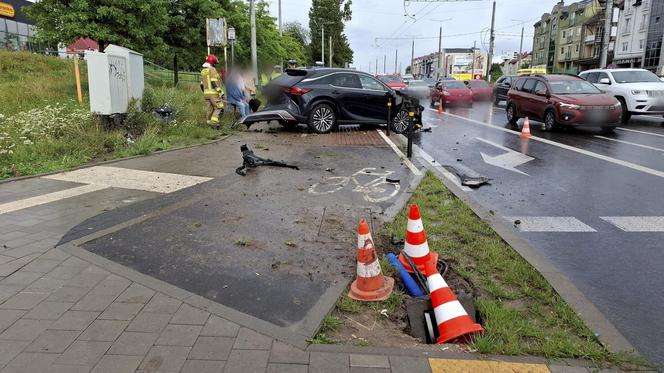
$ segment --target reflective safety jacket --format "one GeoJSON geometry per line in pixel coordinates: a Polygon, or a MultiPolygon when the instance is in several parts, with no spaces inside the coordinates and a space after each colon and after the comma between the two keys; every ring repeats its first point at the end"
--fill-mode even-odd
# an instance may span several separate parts
{"type": "Polygon", "coordinates": [[[219,97],[221,90],[220,74],[218,72],[213,66],[202,68],[201,73],[201,82],[203,89],[204,96],[207,98],[212,97],[219,97]]]}

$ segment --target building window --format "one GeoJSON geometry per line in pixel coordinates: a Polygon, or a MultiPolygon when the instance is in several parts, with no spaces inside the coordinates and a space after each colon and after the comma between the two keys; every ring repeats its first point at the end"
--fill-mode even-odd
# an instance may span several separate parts
{"type": "Polygon", "coordinates": [[[658,17],[655,17],[655,23],[658,24],[659,24],[660,20],[660,16],[656,16],[658,17]]]}
{"type": "Polygon", "coordinates": [[[626,33],[628,33],[630,30],[630,23],[631,19],[629,18],[625,18],[624,28],[623,32],[626,33]]]}
{"type": "Polygon", "coordinates": [[[628,51],[628,42],[623,42],[622,45],[622,51],[624,52],[628,51]]]}
{"type": "Polygon", "coordinates": [[[564,54],[564,47],[561,47],[561,49],[560,53],[563,54],[564,54]]]}
{"type": "Polygon", "coordinates": [[[574,24],[575,20],[575,16],[576,12],[572,12],[572,13],[570,17],[570,23],[573,24],[574,24]]]}
{"type": "Polygon", "coordinates": [[[562,37],[563,39],[566,38],[566,30],[563,30],[562,33],[562,37]]]}
{"type": "Polygon", "coordinates": [[[579,46],[577,43],[576,47],[576,51],[578,54],[579,50],[579,46]]]}
{"type": "Polygon", "coordinates": [[[648,14],[643,14],[639,30],[644,30],[646,29],[647,19],[648,14]]]}
{"type": "Polygon", "coordinates": [[[644,39],[640,39],[642,40],[639,40],[639,49],[642,50],[643,48],[644,43],[644,39]]]}

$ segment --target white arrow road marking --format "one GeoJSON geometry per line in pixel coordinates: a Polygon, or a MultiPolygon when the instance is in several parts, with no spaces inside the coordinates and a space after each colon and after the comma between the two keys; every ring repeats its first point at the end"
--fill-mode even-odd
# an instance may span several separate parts
{"type": "Polygon", "coordinates": [[[615,142],[634,146],[646,149],[662,152],[664,152],[664,149],[650,146],[636,143],[617,139],[602,136],[596,135],[593,137],[601,139],[615,142]]]}
{"type": "Polygon", "coordinates": [[[664,137],[664,135],[662,134],[658,134],[650,132],[637,130],[619,127],[615,129],[619,130],[636,133],[650,135],[660,137],[664,137]]]}
{"type": "Polygon", "coordinates": [[[521,232],[595,232],[597,231],[574,217],[537,216],[528,216],[518,217],[512,216],[508,217],[504,217],[514,224],[515,221],[519,220],[521,224],[515,225],[521,232]]]}
{"type": "Polygon", "coordinates": [[[531,157],[485,139],[477,137],[476,139],[506,151],[508,152],[497,156],[490,156],[484,153],[480,153],[485,163],[524,175],[529,176],[527,173],[520,171],[515,168],[534,159],[531,157]]]}
{"type": "Polygon", "coordinates": [[[629,232],[664,232],[664,216],[606,216],[600,218],[606,221],[624,231],[629,232]]]}

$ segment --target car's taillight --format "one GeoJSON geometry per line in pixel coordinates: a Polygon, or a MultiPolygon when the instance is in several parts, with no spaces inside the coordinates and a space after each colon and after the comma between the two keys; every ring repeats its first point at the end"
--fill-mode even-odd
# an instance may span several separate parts
{"type": "Polygon", "coordinates": [[[311,89],[306,88],[292,87],[291,88],[287,88],[285,89],[286,93],[293,95],[303,95],[311,91],[311,89]]]}

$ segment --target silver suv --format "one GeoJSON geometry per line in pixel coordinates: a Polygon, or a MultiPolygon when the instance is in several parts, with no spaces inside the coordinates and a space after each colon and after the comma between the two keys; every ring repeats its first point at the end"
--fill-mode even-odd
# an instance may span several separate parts
{"type": "Polygon", "coordinates": [[[664,82],[658,77],[648,70],[642,69],[624,68],[626,69],[597,69],[584,71],[579,74],[580,77],[592,83],[601,90],[616,97],[622,105],[622,123],[626,123],[632,115],[664,115],[664,82]]]}

